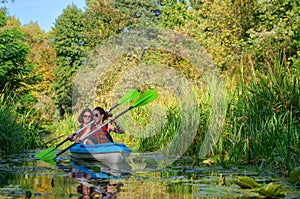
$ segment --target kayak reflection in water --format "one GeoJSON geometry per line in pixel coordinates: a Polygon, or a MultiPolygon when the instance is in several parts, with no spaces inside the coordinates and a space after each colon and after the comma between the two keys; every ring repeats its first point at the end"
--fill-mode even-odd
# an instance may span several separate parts
{"type": "Polygon", "coordinates": [[[124,185],[121,183],[116,183],[112,184],[111,185],[110,180],[106,179],[101,180],[99,179],[97,183],[97,185],[92,185],[88,183],[84,182],[80,184],[77,188],[77,192],[83,195],[78,198],[81,199],[98,199],[103,198],[112,199],[117,198],[117,194],[121,191],[121,187],[124,185]]]}
{"type": "Polygon", "coordinates": [[[83,166],[82,164],[78,164],[74,162],[71,162],[72,169],[68,169],[68,177],[77,179],[79,183],[77,187],[77,193],[81,194],[80,199],[87,198],[85,199],[108,198],[117,198],[117,194],[121,191],[121,187],[123,186],[123,183],[119,182],[116,183],[116,181],[130,176],[128,172],[125,176],[120,175],[116,176],[102,171],[107,170],[112,172],[113,168],[108,169],[107,166],[100,164],[89,166],[83,166]]]}

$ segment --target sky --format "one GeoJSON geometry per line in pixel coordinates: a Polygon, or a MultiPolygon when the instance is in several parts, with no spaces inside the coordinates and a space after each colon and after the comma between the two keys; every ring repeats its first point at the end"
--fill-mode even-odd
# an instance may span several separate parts
{"type": "Polygon", "coordinates": [[[63,11],[68,5],[75,4],[79,8],[84,9],[85,5],[85,0],[15,0],[12,4],[10,1],[4,5],[7,9],[7,14],[14,17],[19,19],[22,25],[29,24],[30,21],[37,22],[41,29],[46,32],[50,31],[59,15],[61,15],[63,11]]]}

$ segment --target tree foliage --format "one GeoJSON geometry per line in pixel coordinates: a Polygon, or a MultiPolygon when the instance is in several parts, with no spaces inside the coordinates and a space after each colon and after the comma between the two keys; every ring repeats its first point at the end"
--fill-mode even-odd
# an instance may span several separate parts
{"type": "Polygon", "coordinates": [[[121,14],[119,10],[115,9],[112,3],[104,0],[98,0],[96,1],[87,1],[88,5],[86,9],[86,16],[84,20],[85,30],[83,33],[89,44],[88,44],[90,49],[93,49],[103,41],[109,37],[121,32],[125,28],[128,23],[124,14],[121,14]]]}
{"type": "Polygon", "coordinates": [[[54,59],[56,55],[55,50],[50,46],[50,42],[47,38],[47,35],[40,28],[37,23],[30,22],[28,25],[21,26],[21,30],[25,35],[25,41],[30,48],[29,55],[29,61],[35,63],[35,69],[34,71],[36,75],[40,75],[43,81],[36,86],[36,91],[40,94],[50,95],[50,86],[53,80],[54,76],[54,67],[55,69],[54,59]]]}
{"type": "Polygon", "coordinates": [[[22,31],[25,35],[25,42],[30,48],[28,61],[34,63],[35,67],[33,73],[40,78],[41,81],[39,83],[34,85],[32,93],[36,97],[37,101],[36,108],[37,106],[42,114],[42,118],[47,121],[51,121],[53,116],[52,114],[55,110],[53,102],[51,98],[51,94],[50,90],[54,77],[54,72],[55,66],[54,60],[56,53],[54,49],[50,46],[50,42],[43,30],[42,31],[36,22],[31,22],[28,24],[20,27],[22,31]]]}
{"type": "Polygon", "coordinates": [[[234,61],[239,49],[236,45],[237,41],[241,38],[242,30],[240,24],[240,20],[236,14],[236,8],[232,1],[228,0],[220,0],[216,1],[203,1],[202,5],[198,10],[190,9],[186,15],[184,24],[179,30],[187,34],[191,37],[195,39],[198,43],[206,49],[213,59],[216,65],[223,70],[231,69],[235,67],[234,61]]]}
{"type": "Polygon", "coordinates": [[[180,29],[179,27],[183,26],[186,22],[187,19],[188,5],[186,1],[169,0],[167,1],[163,1],[162,4],[161,13],[160,15],[159,26],[163,28],[177,30],[175,29],[180,29]]]}
{"type": "Polygon", "coordinates": [[[28,56],[29,48],[26,44],[24,35],[20,29],[18,20],[6,17],[6,11],[0,8],[0,124],[1,128],[0,151],[5,154],[9,154],[21,152],[27,149],[36,147],[40,143],[38,137],[40,125],[37,112],[32,107],[36,104],[36,99],[32,94],[33,86],[39,82],[34,72],[34,64],[28,61],[28,56]]]}
{"type": "Polygon", "coordinates": [[[150,27],[156,27],[159,19],[160,11],[161,0],[155,1],[157,0],[109,0],[114,4],[115,8],[119,10],[127,23],[127,28],[133,28],[150,27]]]}
{"type": "MultiPolygon", "coordinates": [[[[38,78],[33,74],[34,67],[33,63],[28,62],[28,57],[29,47],[26,45],[24,35],[21,31],[19,27],[15,26],[11,26],[5,22],[7,22],[6,14],[1,8],[0,12],[1,18],[0,37],[0,92],[8,96],[17,96],[19,101],[22,100],[26,100],[26,96],[30,95],[32,89],[32,85],[36,84],[38,82],[38,78]]],[[[19,104],[25,103],[24,101],[19,104]]]]}
{"type": "Polygon", "coordinates": [[[51,45],[56,51],[56,55],[55,59],[56,67],[54,71],[55,76],[53,81],[52,88],[54,95],[54,102],[58,109],[61,116],[66,112],[71,112],[72,100],[73,84],[74,76],[78,69],[83,63],[87,55],[87,50],[84,48],[87,44],[87,40],[84,36],[83,32],[85,31],[84,19],[85,15],[83,11],[79,9],[74,5],[69,5],[58,18],[55,23],[55,25],[51,34],[53,41],[51,45]]]}
{"type": "Polygon", "coordinates": [[[298,2],[290,0],[263,1],[237,0],[239,1],[222,0],[214,1],[206,0],[204,1],[191,1],[189,11],[175,14],[177,12],[178,0],[172,3],[168,2],[162,9],[161,22],[163,26],[183,32],[194,38],[199,44],[203,46],[212,57],[217,65],[224,70],[233,71],[242,64],[247,67],[258,67],[273,66],[275,59],[279,56],[289,64],[298,63],[299,51],[299,23],[300,7],[298,2]]]}
{"type": "Polygon", "coordinates": [[[272,1],[255,1],[253,9],[253,26],[246,30],[248,37],[244,38],[243,46],[245,54],[249,54],[248,61],[254,65],[266,67],[267,66],[273,66],[277,57],[279,57],[286,62],[293,63],[299,57],[300,39],[300,4],[298,1],[290,0],[276,0],[272,1]]]}

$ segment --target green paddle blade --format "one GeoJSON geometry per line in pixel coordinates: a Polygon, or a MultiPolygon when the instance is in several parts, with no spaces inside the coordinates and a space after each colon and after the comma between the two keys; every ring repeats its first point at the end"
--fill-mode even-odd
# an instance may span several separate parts
{"type": "Polygon", "coordinates": [[[135,89],[134,89],[130,91],[126,94],[120,99],[119,104],[121,104],[129,102],[133,100],[140,94],[139,91],[138,91],[135,89]]]}
{"type": "Polygon", "coordinates": [[[43,159],[43,158],[48,156],[48,155],[53,153],[56,149],[56,147],[51,147],[53,148],[49,148],[42,151],[38,153],[34,156],[36,158],[43,159]]]}
{"type": "Polygon", "coordinates": [[[158,97],[158,94],[156,90],[155,89],[152,89],[145,91],[133,104],[132,106],[135,107],[139,106],[143,106],[151,102],[158,97]]]}
{"type": "Polygon", "coordinates": [[[48,154],[44,156],[41,158],[40,159],[46,162],[53,163],[53,162],[56,158],[58,156],[54,153],[48,153],[48,154]]]}
{"type": "Polygon", "coordinates": [[[54,166],[56,166],[56,162],[54,157],[53,159],[47,160],[43,160],[44,162],[48,162],[50,164],[54,166]]]}

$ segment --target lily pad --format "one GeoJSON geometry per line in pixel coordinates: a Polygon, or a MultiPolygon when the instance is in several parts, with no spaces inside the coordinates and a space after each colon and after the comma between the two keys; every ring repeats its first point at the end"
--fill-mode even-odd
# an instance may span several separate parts
{"type": "Polygon", "coordinates": [[[260,187],[260,184],[256,182],[253,178],[246,176],[242,176],[241,178],[240,176],[236,182],[236,184],[240,186],[242,188],[246,189],[250,189],[260,187]]]}
{"type": "Polygon", "coordinates": [[[290,173],[289,179],[292,183],[296,184],[300,184],[300,167],[297,167],[293,169],[290,173]]]}
{"type": "Polygon", "coordinates": [[[273,182],[272,182],[268,184],[259,189],[258,193],[264,196],[272,198],[276,197],[280,197],[284,196],[283,189],[282,191],[281,185],[277,184],[273,182]]]}

